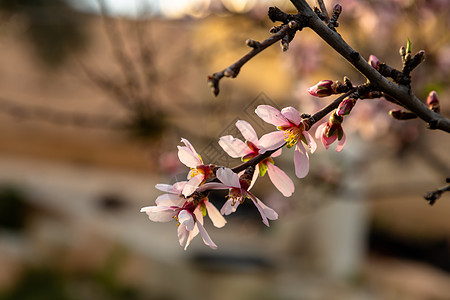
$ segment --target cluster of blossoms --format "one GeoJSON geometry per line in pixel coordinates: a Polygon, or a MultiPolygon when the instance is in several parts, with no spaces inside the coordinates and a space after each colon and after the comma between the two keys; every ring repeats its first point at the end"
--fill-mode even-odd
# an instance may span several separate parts
{"type": "MultiPolygon", "coordinates": [[[[294,148],[294,159],[295,175],[299,178],[303,178],[309,173],[309,158],[308,151],[312,154],[317,148],[316,142],[309,133],[311,118],[305,118],[293,107],[285,107],[281,111],[269,105],[259,105],[254,112],[263,120],[275,126],[277,130],[266,134],[259,138],[253,128],[248,122],[240,120],[235,123],[244,138],[245,142],[230,135],[219,138],[219,144],[226,153],[234,158],[240,158],[244,163],[243,171],[237,172],[229,168],[204,163],[201,157],[189,141],[182,138],[183,146],[178,146],[178,159],[190,169],[186,181],[177,182],[172,185],[157,184],[155,188],[166,193],[156,198],[156,206],[143,207],[140,212],[145,212],[153,222],[167,222],[174,219],[178,224],[178,236],[180,245],[186,250],[193,238],[200,233],[205,244],[213,249],[218,248],[204,228],[204,218],[207,214],[215,227],[222,228],[226,223],[224,216],[235,212],[240,204],[249,199],[259,212],[265,225],[269,227],[269,220],[278,220],[278,214],[271,208],[267,206],[250,191],[257,179],[267,173],[274,186],[286,197],[291,196],[295,189],[294,184],[285,172],[275,165],[274,159],[280,155],[283,147],[294,148]],[[219,211],[208,199],[209,192],[213,190],[228,190],[228,199],[219,211]]],[[[320,139],[326,149],[337,140],[336,151],[341,151],[344,146],[346,138],[342,126],[344,116],[349,115],[360,96],[353,93],[341,101],[339,105],[331,114],[328,121],[318,126],[315,135],[316,139],[320,139]]],[[[345,79],[344,84],[325,79],[307,90],[313,96],[322,97],[344,93],[354,88],[349,80],[345,79]]],[[[431,92],[427,101],[429,108],[435,111],[439,111],[439,103],[435,92],[431,92]]],[[[371,56],[369,62],[375,69],[379,69],[380,63],[376,56],[371,56]]],[[[371,97],[368,93],[360,98],[371,97]]]]}
{"type": "Polygon", "coordinates": [[[193,238],[200,233],[204,243],[213,249],[218,248],[204,228],[204,218],[207,214],[214,225],[219,228],[225,225],[226,221],[223,215],[228,215],[236,211],[239,205],[248,199],[253,203],[261,215],[262,222],[269,227],[269,220],[278,220],[278,214],[271,208],[266,205],[250,191],[257,179],[267,173],[274,186],[286,197],[291,196],[295,189],[294,184],[285,172],[275,165],[274,159],[282,153],[281,147],[294,148],[294,163],[296,176],[302,178],[306,176],[309,170],[309,158],[307,150],[312,153],[316,150],[317,146],[312,136],[308,133],[309,125],[307,119],[303,119],[298,111],[292,107],[286,107],[280,111],[268,105],[259,105],[255,111],[264,121],[276,126],[277,131],[266,134],[259,138],[253,128],[248,122],[240,120],[235,123],[244,138],[245,142],[230,135],[224,136],[219,139],[219,144],[227,154],[234,158],[240,158],[244,163],[265,153],[265,157],[238,174],[231,169],[210,164],[206,165],[191,143],[186,139],[180,139],[184,146],[178,146],[178,158],[185,165],[190,168],[186,181],[177,182],[172,185],[162,184],[157,184],[155,188],[166,193],[159,196],[156,200],[156,205],[142,208],[140,212],[145,212],[151,221],[160,222],[177,221],[179,243],[186,250],[193,238]],[[228,190],[228,199],[219,211],[207,198],[210,190],[228,190]]]}

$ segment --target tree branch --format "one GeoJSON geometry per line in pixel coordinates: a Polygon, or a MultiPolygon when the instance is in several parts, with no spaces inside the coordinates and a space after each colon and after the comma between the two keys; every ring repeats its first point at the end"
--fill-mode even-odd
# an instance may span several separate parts
{"type": "Polygon", "coordinates": [[[428,123],[430,129],[439,129],[450,133],[450,120],[428,109],[426,105],[414,95],[409,87],[402,85],[397,85],[383,76],[365,61],[360,54],[349,46],[338,33],[328,28],[313,11],[309,5],[305,0],[290,0],[297,9],[301,15],[305,16],[308,21],[307,25],[335,50],[340,54],[373,84],[377,86],[381,91],[391,96],[423,120],[428,123]]]}

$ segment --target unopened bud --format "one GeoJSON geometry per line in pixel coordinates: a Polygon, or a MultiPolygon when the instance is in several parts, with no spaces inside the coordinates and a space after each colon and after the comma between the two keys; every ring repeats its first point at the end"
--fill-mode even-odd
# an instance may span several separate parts
{"type": "Polygon", "coordinates": [[[436,91],[431,91],[428,96],[427,99],[427,104],[430,110],[431,110],[435,112],[439,112],[440,110],[440,106],[439,99],[438,99],[436,91]]]}
{"type": "Polygon", "coordinates": [[[352,98],[346,98],[340,103],[336,111],[336,115],[341,116],[348,115],[351,111],[353,107],[354,107],[356,103],[356,99],[352,98]]]}
{"type": "Polygon", "coordinates": [[[406,48],[403,46],[401,46],[399,50],[399,52],[400,56],[404,57],[406,54],[406,48]]]}
{"type": "Polygon", "coordinates": [[[369,58],[368,63],[374,68],[378,70],[378,68],[381,62],[380,61],[376,56],[372,55],[370,55],[369,58]]]}
{"type": "Polygon", "coordinates": [[[330,80],[322,80],[314,86],[311,87],[307,89],[307,92],[313,96],[320,97],[326,97],[332,95],[336,93],[336,88],[338,84],[338,81],[334,82],[330,80]]]}
{"type": "Polygon", "coordinates": [[[252,39],[247,39],[246,41],[246,45],[252,48],[258,48],[260,46],[260,42],[256,41],[252,39]]]}
{"type": "Polygon", "coordinates": [[[342,7],[339,3],[337,4],[333,7],[333,13],[338,14],[338,15],[341,14],[342,10],[342,7]]]}
{"type": "Polygon", "coordinates": [[[281,40],[281,47],[283,52],[286,52],[289,48],[289,44],[288,42],[283,40],[282,42],[281,40]]]}
{"type": "Polygon", "coordinates": [[[397,109],[389,111],[389,115],[395,119],[400,120],[406,120],[413,119],[417,117],[414,113],[406,111],[404,111],[400,109],[397,109]]]}
{"type": "Polygon", "coordinates": [[[227,68],[224,72],[224,76],[227,77],[233,77],[234,73],[230,68],[227,68]]]}

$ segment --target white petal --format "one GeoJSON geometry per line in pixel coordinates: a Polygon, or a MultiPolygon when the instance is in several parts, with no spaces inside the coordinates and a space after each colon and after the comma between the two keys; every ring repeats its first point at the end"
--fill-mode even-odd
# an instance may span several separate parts
{"type": "Polygon", "coordinates": [[[178,218],[180,225],[184,225],[188,231],[192,231],[194,229],[194,225],[195,223],[192,214],[186,210],[181,210],[179,214],[178,213],[178,218]]]}
{"type": "Polygon", "coordinates": [[[208,234],[201,223],[197,222],[196,224],[197,226],[204,243],[208,246],[213,249],[217,249],[217,245],[213,242],[208,234]]]}
{"type": "Polygon", "coordinates": [[[247,190],[249,191],[254,185],[259,176],[260,172],[259,171],[259,164],[257,164],[254,171],[253,175],[252,180],[247,190]]]}
{"type": "Polygon", "coordinates": [[[272,124],[276,126],[289,126],[289,121],[282,115],[280,111],[268,105],[260,105],[256,108],[255,112],[258,116],[266,122],[272,124]]]}
{"type": "Polygon", "coordinates": [[[177,231],[180,245],[186,250],[190,243],[193,237],[192,234],[192,232],[187,230],[185,226],[181,225],[179,226],[177,231]]]}
{"type": "Polygon", "coordinates": [[[199,156],[194,154],[193,152],[186,147],[181,146],[177,146],[178,148],[178,156],[180,161],[185,165],[191,168],[194,168],[198,166],[203,164],[199,156]]]}
{"type": "Polygon", "coordinates": [[[164,206],[168,207],[173,206],[181,207],[184,203],[187,200],[178,195],[172,194],[164,194],[159,196],[158,196],[155,202],[157,205],[158,206],[164,206]]]}
{"type": "Polygon", "coordinates": [[[238,120],[236,123],[236,127],[239,129],[245,139],[256,145],[258,144],[258,137],[255,131],[251,125],[251,124],[243,120],[238,120]]]}
{"type": "Polygon", "coordinates": [[[289,106],[291,107],[286,107],[281,110],[281,114],[292,123],[296,125],[299,125],[302,119],[299,112],[293,107],[289,106]]]}
{"type": "Polygon", "coordinates": [[[263,223],[268,226],[269,226],[267,219],[272,220],[277,220],[278,218],[278,214],[271,208],[267,206],[260,200],[255,196],[253,194],[249,193],[250,198],[258,209],[263,219],[263,223]]]}
{"type": "Polygon", "coordinates": [[[252,152],[252,150],[242,141],[229,135],[225,136],[223,136],[220,138],[218,143],[227,154],[234,158],[239,158],[244,156],[252,152]]]}
{"type": "Polygon", "coordinates": [[[222,215],[228,215],[235,212],[240,203],[241,202],[237,201],[233,204],[233,199],[228,199],[230,200],[227,200],[221,209],[220,212],[222,215]]]}
{"type": "Polygon", "coordinates": [[[175,194],[176,192],[174,190],[173,185],[165,184],[157,184],[156,183],[155,188],[159,190],[167,193],[171,193],[175,194]]]}
{"type": "Polygon", "coordinates": [[[286,174],[286,173],[276,166],[271,163],[266,164],[268,168],[267,172],[272,182],[279,191],[286,197],[290,197],[293,193],[295,189],[294,183],[292,181],[286,174]]]}
{"type": "Polygon", "coordinates": [[[196,151],[192,144],[186,139],[185,138],[181,138],[181,142],[183,142],[188,149],[197,157],[199,157],[199,155],[196,151]]]}
{"type": "Polygon", "coordinates": [[[295,173],[298,178],[303,178],[308,174],[309,170],[309,158],[307,153],[302,144],[303,143],[298,143],[296,146],[294,154],[294,159],[295,173]]]}
{"type": "Polygon", "coordinates": [[[283,131],[276,131],[263,135],[259,141],[258,148],[259,146],[260,150],[259,153],[262,154],[266,152],[267,151],[276,149],[280,147],[285,143],[284,139],[285,135],[283,131]]]}
{"type": "Polygon", "coordinates": [[[317,145],[315,141],[311,135],[307,131],[303,131],[302,133],[307,141],[308,142],[308,146],[310,150],[311,153],[314,153],[316,151],[317,147],[317,145]]]}
{"type": "Polygon", "coordinates": [[[213,204],[208,201],[206,201],[204,202],[207,210],[208,215],[212,222],[215,227],[220,228],[224,226],[227,222],[223,216],[222,216],[218,210],[213,204]]]}
{"type": "Polygon", "coordinates": [[[146,213],[151,221],[158,222],[166,222],[171,221],[178,211],[176,208],[165,207],[153,206],[149,206],[147,207],[143,207],[140,211],[146,213]]]}
{"type": "Polygon", "coordinates": [[[182,193],[185,197],[189,197],[191,194],[195,192],[195,191],[202,182],[204,179],[204,175],[202,174],[198,174],[190,179],[187,183],[183,189],[182,193]]]}
{"type": "Polygon", "coordinates": [[[240,188],[241,186],[239,182],[239,175],[233,172],[231,169],[227,168],[219,168],[216,173],[218,179],[224,184],[229,187],[231,187],[240,188]]]}

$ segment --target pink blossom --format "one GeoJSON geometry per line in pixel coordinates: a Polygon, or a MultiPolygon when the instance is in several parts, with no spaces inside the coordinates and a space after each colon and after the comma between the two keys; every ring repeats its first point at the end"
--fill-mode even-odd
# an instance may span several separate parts
{"type": "Polygon", "coordinates": [[[234,173],[230,168],[219,168],[216,173],[217,177],[222,183],[207,183],[198,189],[201,190],[229,189],[228,199],[221,209],[221,214],[228,215],[236,211],[237,207],[245,201],[246,198],[251,199],[261,215],[264,224],[269,227],[270,226],[268,220],[274,220],[278,219],[278,214],[272,209],[267,206],[260,200],[250,192],[247,190],[249,189],[251,180],[244,177],[246,174],[240,178],[238,174],[234,173]]]}
{"type": "MultiPolygon", "coordinates": [[[[260,154],[260,149],[265,149],[266,145],[262,144],[258,138],[256,133],[252,126],[247,122],[242,120],[237,120],[236,125],[246,140],[245,142],[242,141],[229,135],[221,137],[218,144],[233,158],[240,158],[245,162],[260,154]]],[[[278,157],[281,153],[282,149],[275,152],[269,157],[257,164],[252,181],[251,186],[253,185],[259,175],[264,176],[267,170],[270,179],[277,189],[286,197],[291,196],[295,189],[295,187],[292,181],[286,174],[286,173],[276,166],[274,164],[272,157],[278,157]]]]}
{"type": "Polygon", "coordinates": [[[309,126],[307,122],[301,118],[300,114],[294,107],[288,107],[284,108],[280,111],[268,105],[260,105],[255,110],[256,114],[266,122],[275,125],[279,131],[269,133],[262,136],[259,141],[260,145],[264,145],[264,148],[260,148],[260,154],[270,150],[274,150],[284,145],[285,143],[288,148],[295,146],[294,159],[295,173],[298,178],[303,178],[309,173],[309,157],[303,144],[307,145],[312,154],[316,150],[317,146],[314,140],[308,132],[309,126]]]}
{"type": "Polygon", "coordinates": [[[333,114],[329,121],[318,126],[317,130],[315,135],[317,139],[321,139],[323,145],[324,145],[327,150],[331,144],[337,139],[339,141],[335,151],[339,152],[344,148],[346,138],[341,125],[342,121],[342,117],[336,116],[333,114]]]}
{"type": "Polygon", "coordinates": [[[215,166],[211,165],[204,165],[202,160],[200,156],[196,151],[190,142],[186,139],[182,138],[181,140],[186,146],[178,146],[178,156],[181,162],[187,166],[191,168],[191,169],[187,176],[188,182],[183,189],[182,194],[187,197],[191,195],[198,187],[206,181],[206,179],[214,176],[214,170],[215,166]]]}
{"type": "Polygon", "coordinates": [[[213,249],[217,249],[217,245],[213,242],[203,226],[203,217],[207,212],[215,227],[223,227],[226,221],[216,208],[210,203],[206,197],[199,200],[195,200],[191,198],[186,198],[182,195],[182,191],[188,182],[185,181],[176,183],[173,185],[161,184],[157,184],[156,188],[167,193],[160,196],[156,200],[156,206],[151,206],[143,207],[140,211],[146,213],[150,220],[157,222],[167,222],[175,219],[178,223],[178,236],[180,245],[186,250],[193,238],[199,233],[203,239],[204,243],[213,249]]]}

